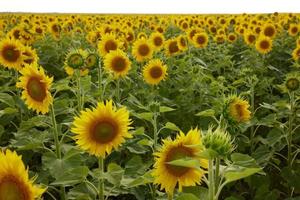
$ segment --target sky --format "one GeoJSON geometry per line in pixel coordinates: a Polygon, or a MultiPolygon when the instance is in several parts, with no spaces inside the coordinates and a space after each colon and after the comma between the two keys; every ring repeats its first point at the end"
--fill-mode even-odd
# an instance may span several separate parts
{"type": "Polygon", "coordinates": [[[34,12],[51,13],[55,12],[62,13],[119,13],[133,14],[135,13],[144,14],[184,14],[182,13],[191,14],[201,14],[232,13],[262,13],[287,12],[300,13],[300,0],[0,0],[0,12],[34,12]]]}

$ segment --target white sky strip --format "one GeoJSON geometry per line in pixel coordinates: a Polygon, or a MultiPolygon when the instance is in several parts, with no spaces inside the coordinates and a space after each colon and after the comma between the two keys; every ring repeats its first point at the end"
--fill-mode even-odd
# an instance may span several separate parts
{"type": "Polygon", "coordinates": [[[300,0],[0,0],[0,12],[30,12],[51,13],[55,12],[60,13],[102,13],[106,14],[110,13],[141,14],[205,14],[236,13],[261,13],[286,12],[300,13],[300,0]]]}

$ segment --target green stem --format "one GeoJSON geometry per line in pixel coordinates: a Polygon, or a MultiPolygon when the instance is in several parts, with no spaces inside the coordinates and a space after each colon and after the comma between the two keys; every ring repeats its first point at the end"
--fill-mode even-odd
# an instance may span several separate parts
{"type": "MultiPolygon", "coordinates": [[[[251,103],[250,101],[251,105],[251,114],[254,115],[255,109],[255,92],[253,83],[251,86],[251,91],[250,89],[251,94],[251,98],[250,96],[251,100],[250,99],[251,103]]],[[[254,138],[255,134],[254,127],[252,124],[250,131],[251,131],[250,136],[250,149],[252,153],[254,150],[254,138]]]]}
{"type": "MultiPolygon", "coordinates": [[[[56,152],[57,159],[61,159],[62,155],[61,154],[61,149],[60,145],[59,136],[56,119],[55,118],[55,114],[53,104],[51,104],[50,113],[51,113],[51,117],[53,128],[54,140],[55,144],[56,152]]],[[[65,188],[62,186],[60,187],[61,191],[60,195],[62,200],[63,200],[67,199],[65,197],[66,194],[65,193],[65,188]]]]}
{"type": "Polygon", "coordinates": [[[289,95],[290,97],[290,112],[291,112],[289,116],[287,136],[288,154],[288,166],[291,167],[292,167],[292,133],[294,117],[294,94],[293,92],[289,95]]]}
{"type": "Polygon", "coordinates": [[[173,195],[172,194],[168,194],[168,200],[173,200],[173,195]]]}
{"type": "Polygon", "coordinates": [[[216,159],[216,164],[215,168],[216,166],[215,175],[215,191],[219,191],[218,190],[220,179],[219,172],[220,174],[219,170],[220,172],[220,159],[218,156],[216,159]]]}
{"type": "Polygon", "coordinates": [[[157,128],[158,130],[157,125],[157,112],[154,112],[153,115],[154,115],[153,118],[153,132],[154,136],[153,134],[154,146],[154,150],[156,149],[157,145],[158,137],[158,133],[157,128]]]}
{"type": "Polygon", "coordinates": [[[209,172],[208,176],[209,182],[209,200],[215,200],[214,198],[215,190],[214,175],[214,168],[213,170],[214,165],[214,161],[213,159],[209,159],[209,170],[208,168],[209,172]]]}
{"type": "Polygon", "coordinates": [[[117,101],[119,104],[120,102],[120,78],[118,78],[117,81],[116,89],[117,91],[116,90],[117,95],[116,93],[117,101]]]}
{"type": "Polygon", "coordinates": [[[100,90],[100,94],[101,98],[100,96],[101,99],[99,100],[103,101],[102,91],[103,93],[102,89],[103,91],[102,84],[102,71],[101,64],[101,60],[99,61],[98,72],[98,89],[100,90]]]}
{"type": "Polygon", "coordinates": [[[80,70],[76,70],[76,78],[77,90],[77,94],[78,108],[78,112],[80,112],[83,108],[83,100],[84,102],[83,97],[82,88],[81,81],[80,70]]]}
{"type": "Polygon", "coordinates": [[[103,177],[104,171],[104,160],[101,156],[99,159],[99,169],[100,173],[99,184],[99,200],[104,200],[104,181],[103,177]]]}

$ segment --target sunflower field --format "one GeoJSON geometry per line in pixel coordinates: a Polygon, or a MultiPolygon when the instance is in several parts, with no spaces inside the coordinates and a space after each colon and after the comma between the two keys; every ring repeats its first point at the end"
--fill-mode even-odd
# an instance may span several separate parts
{"type": "Polygon", "coordinates": [[[300,15],[291,13],[218,15],[153,15],[47,14],[23,14],[1,13],[0,19],[0,200],[231,200],[300,200],[300,15]]]}

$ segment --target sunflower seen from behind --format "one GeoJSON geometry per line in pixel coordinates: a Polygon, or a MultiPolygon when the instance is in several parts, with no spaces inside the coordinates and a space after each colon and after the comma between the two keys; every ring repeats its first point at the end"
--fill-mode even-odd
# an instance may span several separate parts
{"type": "Polygon", "coordinates": [[[45,189],[41,187],[34,184],[34,179],[30,179],[28,173],[28,169],[23,164],[21,156],[18,156],[16,152],[13,152],[9,150],[3,151],[5,152],[0,151],[0,164],[1,162],[0,169],[0,200],[32,200],[39,199],[45,191],[45,189]]]}
{"type": "Polygon", "coordinates": [[[0,64],[7,68],[19,70],[22,68],[23,60],[22,52],[24,47],[18,40],[12,39],[6,38],[8,39],[3,39],[0,43],[0,64]]]}
{"type": "Polygon", "coordinates": [[[43,68],[42,67],[38,67],[38,65],[27,65],[19,72],[23,75],[19,77],[19,81],[16,85],[17,87],[23,89],[21,98],[25,101],[25,102],[29,109],[35,110],[38,114],[39,113],[45,114],[49,112],[49,107],[52,103],[53,102],[53,98],[49,90],[50,90],[53,79],[51,76],[51,78],[46,75],[43,68]]]}
{"type": "Polygon", "coordinates": [[[208,166],[207,160],[201,159],[196,155],[200,153],[204,150],[201,139],[201,132],[197,129],[192,129],[185,135],[182,131],[178,134],[175,140],[171,140],[170,138],[164,139],[162,147],[160,151],[154,153],[155,158],[154,169],[152,174],[154,177],[154,183],[160,185],[161,190],[165,190],[168,195],[172,196],[173,192],[177,185],[178,185],[180,192],[183,186],[194,186],[201,183],[201,180],[208,166]],[[199,167],[195,168],[185,167],[181,166],[171,165],[170,162],[180,159],[185,159],[185,158],[197,160],[199,163],[199,167]]]}
{"type": "Polygon", "coordinates": [[[126,76],[131,68],[131,63],[129,59],[125,53],[121,50],[117,49],[119,50],[111,51],[105,56],[104,61],[104,67],[106,71],[113,73],[116,78],[122,77],[126,76]]]}
{"type": "Polygon", "coordinates": [[[154,60],[149,61],[145,67],[143,69],[143,77],[146,83],[147,83],[151,85],[156,85],[166,78],[167,74],[167,67],[168,66],[164,65],[162,61],[158,59],[154,59],[154,60]]]}
{"type": "Polygon", "coordinates": [[[131,121],[129,117],[129,112],[125,107],[117,108],[114,106],[112,100],[104,102],[98,103],[97,107],[81,111],[80,115],[75,117],[73,122],[73,126],[71,130],[75,135],[74,138],[76,140],[76,144],[82,149],[86,151],[95,156],[105,158],[106,155],[111,153],[112,149],[117,149],[121,144],[125,142],[125,138],[131,138],[132,136],[129,132],[131,121]]]}

